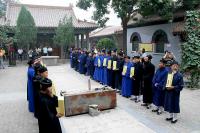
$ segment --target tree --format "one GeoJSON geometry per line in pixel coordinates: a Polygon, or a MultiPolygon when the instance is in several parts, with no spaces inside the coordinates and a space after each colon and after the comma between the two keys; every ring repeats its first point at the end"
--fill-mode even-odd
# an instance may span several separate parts
{"type": "Polygon", "coordinates": [[[56,35],[54,37],[54,43],[60,45],[61,47],[61,55],[63,59],[64,53],[64,47],[69,46],[73,43],[75,39],[74,34],[74,29],[72,21],[72,17],[69,17],[69,19],[66,15],[59,23],[58,28],[56,30],[56,35]]]}
{"type": "Polygon", "coordinates": [[[185,28],[187,36],[187,43],[186,41],[183,45],[182,43],[182,68],[184,72],[189,72],[190,74],[190,79],[189,77],[190,82],[189,87],[193,88],[197,88],[199,87],[200,77],[200,39],[200,12],[196,11],[188,11],[186,17],[186,24],[185,28]]]}
{"type": "Polygon", "coordinates": [[[5,16],[6,6],[6,2],[4,0],[0,0],[0,16],[1,18],[4,14],[5,16]]]}
{"type": "Polygon", "coordinates": [[[157,15],[162,17],[166,19],[171,19],[173,18],[173,14],[176,10],[181,8],[187,10],[189,10],[198,7],[200,5],[199,0],[147,0],[140,0],[138,5],[139,11],[144,17],[151,15],[157,15]]]}
{"type": "Polygon", "coordinates": [[[18,46],[22,47],[26,47],[27,49],[27,50],[31,47],[33,48],[35,46],[37,39],[37,29],[35,25],[34,19],[31,14],[26,8],[25,6],[22,6],[17,21],[16,31],[15,38],[16,36],[18,46]]]}
{"type": "Polygon", "coordinates": [[[111,50],[115,48],[116,48],[116,46],[113,40],[112,40],[108,38],[102,38],[104,39],[100,39],[97,44],[97,48],[100,49],[104,49],[111,50]]]}
{"type": "Polygon", "coordinates": [[[136,10],[136,8],[135,8],[138,1],[138,0],[102,0],[79,0],[77,4],[78,7],[82,9],[86,10],[92,6],[93,4],[95,8],[95,10],[92,18],[99,23],[100,26],[104,26],[107,21],[109,18],[105,17],[107,16],[105,15],[109,13],[108,8],[109,7],[111,6],[119,18],[120,18],[122,22],[123,32],[123,41],[125,51],[127,48],[127,26],[128,22],[133,14],[136,10]],[[111,2],[111,5],[110,4],[111,2]]]}

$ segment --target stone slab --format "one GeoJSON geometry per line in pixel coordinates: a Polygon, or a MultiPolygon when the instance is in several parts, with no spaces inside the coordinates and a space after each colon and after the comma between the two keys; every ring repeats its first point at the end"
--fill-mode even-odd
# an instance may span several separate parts
{"type": "Polygon", "coordinates": [[[64,96],[65,112],[65,116],[80,115],[78,114],[88,113],[89,111],[89,110],[88,106],[92,104],[96,104],[100,110],[112,109],[116,107],[116,91],[112,89],[107,89],[109,90],[105,90],[91,91],[81,93],[66,95],[64,96]]]}
{"type": "Polygon", "coordinates": [[[42,56],[41,58],[44,64],[48,66],[57,66],[58,64],[59,56],[42,56]]]}

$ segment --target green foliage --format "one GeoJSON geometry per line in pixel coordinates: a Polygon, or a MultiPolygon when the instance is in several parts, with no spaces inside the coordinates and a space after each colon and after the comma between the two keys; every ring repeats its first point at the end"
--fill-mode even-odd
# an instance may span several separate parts
{"type": "Polygon", "coordinates": [[[86,10],[92,6],[93,4],[95,8],[95,11],[93,13],[92,19],[98,22],[98,23],[101,27],[105,26],[105,24],[108,20],[110,18],[106,17],[106,13],[107,14],[109,13],[108,9],[110,1],[111,0],[79,0],[76,6],[84,10],[86,10]]]}
{"type": "Polygon", "coordinates": [[[155,15],[155,14],[160,16],[166,19],[171,19],[173,16],[174,11],[175,11],[180,8],[187,10],[193,8],[195,8],[200,5],[200,4],[199,0],[167,0],[140,0],[139,3],[139,12],[144,16],[155,15]]]}
{"type": "Polygon", "coordinates": [[[127,25],[128,22],[131,16],[135,11],[135,7],[138,1],[139,0],[113,0],[112,3],[112,7],[119,18],[121,18],[122,22],[122,23],[127,25]]]}
{"type": "Polygon", "coordinates": [[[140,0],[139,5],[139,12],[144,16],[148,16],[153,14],[154,15],[158,15],[163,17],[164,18],[168,19],[172,17],[172,16],[173,1],[172,0],[140,0]]]}
{"type": "Polygon", "coordinates": [[[58,27],[56,31],[56,35],[54,37],[54,43],[60,45],[65,46],[63,45],[68,46],[72,43],[73,43],[75,38],[74,37],[74,29],[72,21],[72,17],[69,18],[65,16],[61,22],[60,20],[58,27]]]}
{"type": "Polygon", "coordinates": [[[114,41],[108,38],[102,38],[104,39],[100,39],[97,44],[97,48],[100,49],[104,49],[111,50],[115,48],[116,48],[114,41]]]}
{"type": "Polygon", "coordinates": [[[22,6],[17,20],[16,33],[15,38],[16,36],[18,46],[23,47],[25,47],[29,49],[29,47],[34,47],[36,43],[37,37],[37,28],[36,28],[34,20],[31,14],[26,8],[25,6],[22,6]]]}
{"type": "Polygon", "coordinates": [[[188,11],[186,17],[186,24],[185,28],[187,35],[187,42],[185,42],[182,46],[182,68],[184,72],[189,72],[190,74],[190,87],[198,87],[198,84],[200,80],[200,12],[196,11],[188,11]]]}

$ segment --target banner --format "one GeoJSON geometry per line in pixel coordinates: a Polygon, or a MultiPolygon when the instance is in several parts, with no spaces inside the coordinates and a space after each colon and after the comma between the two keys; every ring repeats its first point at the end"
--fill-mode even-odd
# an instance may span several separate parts
{"type": "Polygon", "coordinates": [[[153,52],[153,44],[151,43],[139,43],[139,49],[142,50],[144,48],[146,52],[153,52]]]}

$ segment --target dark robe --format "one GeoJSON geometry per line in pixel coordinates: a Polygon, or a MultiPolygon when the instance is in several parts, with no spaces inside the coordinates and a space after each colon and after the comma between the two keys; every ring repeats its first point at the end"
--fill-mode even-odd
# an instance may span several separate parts
{"type": "Polygon", "coordinates": [[[40,84],[40,80],[43,78],[39,75],[35,75],[33,79],[33,86],[34,90],[33,88],[34,92],[34,106],[35,110],[34,115],[37,119],[38,118],[39,106],[39,98],[40,84]]]}
{"type": "Polygon", "coordinates": [[[76,71],[78,71],[79,65],[78,59],[79,57],[79,52],[76,52],[74,56],[75,68],[76,71]]]}
{"type": "Polygon", "coordinates": [[[75,62],[76,57],[75,59],[76,53],[74,52],[72,52],[72,68],[75,68],[76,64],[76,60],[75,62]]]}
{"type": "MultiPolygon", "coordinates": [[[[114,90],[115,89],[119,86],[117,84],[119,83],[117,83],[119,80],[119,72],[118,68],[115,70],[113,70],[113,63],[112,66],[112,78],[111,83],[112,81],[111,86],[114,90]]],[[[114,60],[115,61],[117,62],[118,60],[118,58],[115,54],[112,58],[112,64],[114,60]]]]}
{"type": "Polygon", "coordinates": [[[109,56],[104,56],[103,63],[103,74],[104,72],[103,77],[103,83],[104,85],[108,85],[108,81],[107,76],[108,78],[107,73],[107,67],[108,61],[107,63],[108,59],[107,61],[108,57],[109,56]],[[104,65],[104,59],[106,63],[104,65]]]}
{"type": "Polygon", "coordinates": [[[29,67],[28,70],[28,76],[27,74],[28,78],[28,91],[27,89],[28,93],[27,91],[28,101],[29,102],[28,107],[30,112],[34,112],[35,111],[34,104],[34,93],[33,82],[33,78],[35,74],[34,68],[33,67],[29,67]]]}
{"type": "Polygon", "coordinates": [[[112,77],[113,79],[112,72],[112,60],[111,56],[108,56],[107,59],[107,63],[108,63],[110,59],[111,63],[111,68],[109,70],[107,66],[107,85],[110,86],[112,85],[112,77]]]}
{"type": "Polygon", "coordinates": [[[180,113],[180,104],[179,106],[180,98],[180,92],[183,88],[184,83],[183,81],[183,77],[181,73],[180,72],[176,72],[178,73],[174,74],[172,84],[173,87],[174,85],[174,89],[173,90],[169,90],[165,89],[165,98],[164,107],[165,111],[169,112],[170,113],[180,113]]]}
{"type": "Polygon", "coordinates": [[[56,116],[57,114],[56,108],[58,105],[58,101],[57,96],[51,97],[45,94],[41,94],[40,92],[39,106],[40,104],[39,109],[39,115],[38,119],[39,127],[39,133],[62,133],[60,123],[58,117],[56,116]]]}
{"type": "Polygon", "coordinates": [[[86,54],[80,54],[79,59],[79,73],[81,74],[85,74],[86,72],[86,67],[85,66],[87,57],[86,54]]]}
{"type": "Polygon", "coordinates": [[[155,70],[155,66],[150,62],[144,62],[143,67],[143,103],[152,103],[153,94],[152,89],[152,82],[155,70]]]}
{"type": "Polygon", "coordinates": [[[122,58],[118,58],[117,62],[117,66],[118,70],[117,69],[116,73],[115,77],[116,75],[115,82],[115,87],[120,90],[121,90],[122,84],[122,74],[124,62],[124,59],[122,58]]]}
{"type": "Polygon", "coordinates": [[[164,95],[165,93],[164,88],[168,72],[168,71],[165,67],[163,68],[159,68],[156,72],[153,79],[152,83],[153,89],[153,104],[157,106],[164,106],[164,95]],[[157,84],[156,86],[154,85],[157,84]]]}
{"type": "Polygon", "coordinates": [[[95,66],[94,65],[94,58],[92,56],[90,59],[90,63],[89,67],[90,71],[90,77],[93,78],[95,66]]]}
{"type": "Polygon", "coordinates": [[[133,78],[134,83],[133,86],[133,95],[135,96],[139,96],[141,94],[142,82],[142,73],[143,75],[142,71],[143,73],[143,68],[141,63],[139,62],[138,62],[134,64],[135,70],[135,72],[133,78]]]}

